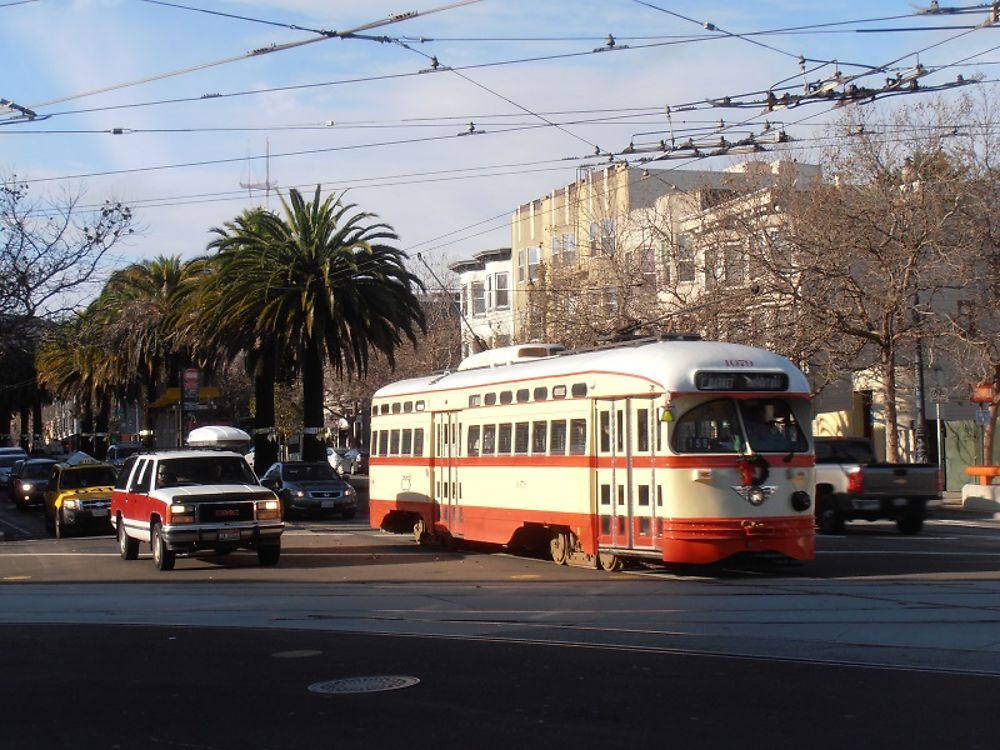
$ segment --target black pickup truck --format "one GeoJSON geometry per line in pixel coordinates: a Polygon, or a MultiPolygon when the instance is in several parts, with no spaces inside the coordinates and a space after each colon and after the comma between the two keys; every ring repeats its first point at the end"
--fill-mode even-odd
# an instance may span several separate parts
{"type": "Polygon", "coordinates": [[[895,521],[898,528],[903,534],[917,534],[922,529],[928,501],[941,498],[941,481],[939,469],[935,464],[896,464],[878,463],[871,442],[865,438],[831,437],[815,439],[816,469],[816,517],[818,530],[826,534],[843,532],[845,521],[890,519],[895,521]]]}

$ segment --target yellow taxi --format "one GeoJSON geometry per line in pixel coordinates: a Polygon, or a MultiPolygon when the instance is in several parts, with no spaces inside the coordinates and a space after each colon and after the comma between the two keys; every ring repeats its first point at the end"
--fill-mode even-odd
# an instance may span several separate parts
{"type": "Polygon", "coordinates": [[[44,509],[47,525],[51,534],[57,538],[65,537],[70,531],[85,530],[112,532],[109,516],[110,499],[117,474],[114,466],[91,459],[87,461],[61,463],[53,465],[44,497],[44,509]]]}

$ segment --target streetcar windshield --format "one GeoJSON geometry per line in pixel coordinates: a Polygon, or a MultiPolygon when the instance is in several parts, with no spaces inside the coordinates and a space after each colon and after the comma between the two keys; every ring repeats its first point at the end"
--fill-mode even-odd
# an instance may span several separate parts
{"type": "Polygon", "coordinates": [[[807,450],[807,441],[787,402],[777,399],[751,399],[736,401],[729,399],[718,399],[698,405],[679,418],[673,427],[671,443],[675,453],[742,453],[750,451],[761,453],[793,453],[807,450]]]}

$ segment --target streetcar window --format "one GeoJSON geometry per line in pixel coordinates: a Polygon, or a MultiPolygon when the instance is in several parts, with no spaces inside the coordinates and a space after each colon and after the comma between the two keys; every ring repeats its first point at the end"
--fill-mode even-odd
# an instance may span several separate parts
{"type": "Polygon", "coordinates": [[[583,455],[587,453],[587,431],[585,419],[574,419],[570,421],[570,455],[583,455]]]}
{"type": "Polygon", "coordinates": [[[565,398],[567,393],[567,388],[563,385],[553,387],[552,391],[552,395],[553,399],[561,399],[565,398]]]}
{"type": "Polygon", "coordinates": [[[537,455],[546,453],[547,435],[547,431],[548,423],[544,421],[537,421],[532,424],[532,453],[537,455]]]}
{"type": "Polygon", "coordinates": [[[403,413],[411,413],[413,410],[413,401],[407,401],[403,403],[403,413]]]}
{"type": "Polygon", "coordinates": [[[624,411],[620,409],[616,411],[616,447],[618,454],[624,454],[624,411]]]}
{"type": "Polygon", "coordinates": [[[381,404],[380,407],[380,414],[384,415],[389,413],[389,405],[387,404],[381,404]]]}
{"type": "Polygon", "coordinates": [[[467,433],[467,456],[479,456],[480,440],[480,426],[469,426],[467,433]]]}
{"type": "Polygon", "coordinates": [[[423,456],[424,450],[424,431],[422,428],[414,429],[413,452],[413,456],[423,456]]]}
{"type": "Polygon", "coordinates": [[[397,414],[401,412],[402,407],[400,402],[394,402],[391,406],[391,411],[393,414],[397,414]]]}
{"type": "Polygon", "coordinates": [[[390,455],[399,455],[400,443],[400,430],[397,429],[390,432],[390,455]]]}
{"type": "Polygon", "coordinates": [[[510,391],[501,391],[499,397],[501,405],[507,405],[513,403],[513,393],[510,391]]]}
{"type": "Polygon", "coordinates": [[[740,441],[734,403],[726,398],[704,403],[690,410],[678,419],[672,431],[672,448],[676,453],[715,453],[738,452],[740,441]]]}
{"type": "Polygon", "coordinates": [[[527,454],[529,445],[529,424],[525,422],[515,424],[515,439],[514,452],[518,454],[527,454]]]}
{"type": "Polygon", "coordinates": [[[639,534],[643,536],[650,536],[650,519],[646,517],[639,518],[639,534]]]}
{"type": "Polygon", "coordinates": [[[516,399],[518,403],[522,403],[530,401],[530,390],[526,388],[522,389],[518,389],[516,393],[516,399]]]}
{"type": "Polygon", "coordinates": [[[602,484],[600,488],[601,495],[600,504],[608,507],[611,503],[611,488],[609,484],[602,484]]]}
{"type": "Polygon", "coordinates": [[[565,455],[566,451],[567,437],[566,420],[557,420],[551,422],[550,451],[550,455],[565,455]]]}
{"type": "Polygon", "coordinates": [[[482,451],[483,455],[489,454],[491,455],[495,453],[496,447],[496,425],[488,425],[483,428],[483,436],[482,451]]]}
{"type": "Polygon", "coordinates": [[[415,411],[420,412],[424,411],[426,407],[425,401],[421,400],[415,401],[415,411]]]}
{"type": "Polygon", "coordinates": [[[638,485],[638,506],[650,506],[650,487],[647,485],[638,485]]]}
{"type": "Polygon", "coordinates": [[[533,396],[534,400],[539,401],[547,400],[548,396],[548,389],[545,387],[538,387],[534,389],[533,396]]]}
{"type": "Polygon", "coordinates": [[[469,395],[469,408],[479,407],[481,404],[481,394],[469,395]]]}
{"type": "Polygon", "coordinates": [[[658,507],[662,507],[663,503],[663,498],[662,485],[657,485],[656,492],[657,497],[657,501],[656,503],[658,507]]]}
{"type": "Polygon", "coordinates": [[[806,440],[787,402],[774,399],[749,399],[739,403],[739,409],[751,449],[755,452],[779,452],[783,453],[800,452],[807,450],[806,440]]]}
{"type": "Polygon", "coordinates": [[[603,453],[609,453],[611,450],[611,433],[610,412],[606,411],[599,412],[600,440],[600,451],[603,453]]]}
{"type": "Polygon", "coordinates": [[[497,398],[496,393],[486,393],[484,402],[486,406],[491,406],[497,404],[497,398]]]}
{"type": "Polygon", "coordinates": [[[656,425],[656,452],[658,453],[662,452],[662,441],[664,429],[664,422],[657,420],[656,425]]]}
{"type": "Polygon", "coordinates": [[[371,438],[370,442],[371,448],[371,455],[378,455],[378,431],[373,430],[371,434],[371,438]]]}
{"type": "Polygon", "coordinates": [[[371,413],[373,417],[378,415],[378,407],[377,405],[373,405],[371,409],[371,413]]]}
{"type": "Polygon", "coordinates": [[[636,429],[637,433],[636,448],[639,452],[649,452],[649,410],[645,409],[638,409],[636,413],[636,429]]]}
{"type": "Polygon", "coordinates": [[[576,383],[572,385],[572,397],[585,397],[588,392],[588,388],[586,383],[576,383]]]}
{"type": "Polygon", "coordinates": [[[499,424],[497,446],[497,454],[510,454],[512,446],[512,425],[509,423],[499,424]]]}
{"type": "Polygon", "coordinates": [[[403,429],[402,434],[401,453],[404,455],[411,455],[412,449],[412,429],[403,429]]]}
{"type": "Polygon", "coordinates": [[[625,486],[620,483],[617,487],[617,500],[619,506],[624,506],[625,502],[625,486]]]}
{"type": "Polygon", "coordinates": [[[379,434],[378,455],[383,456],[388,455],[389,432],[383,429],[379,434]]]}

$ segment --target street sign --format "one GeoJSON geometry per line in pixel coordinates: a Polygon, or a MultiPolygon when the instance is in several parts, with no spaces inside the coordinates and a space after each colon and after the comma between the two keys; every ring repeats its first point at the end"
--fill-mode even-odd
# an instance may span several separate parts
{"type": "Polygon", "coordinates": [[[937,386],[930,389],[930,396],[932,401],[936,403],[943,403],[947,401],[947,393],[945,388],[937,386]]]}
{"type": "Polygon", "coordinates": [[[979,383],[972,386],[972,392],[971,401],[975,403],[991,403],[994,399],[994,385],[991,383],[979,383]]]}
{"type": "Polygon", "coordinates": [[[989,412],[988,408],[982,407],[976,410],[976,421],[978,425],[985,425],[989,420],[989,412]]]}

